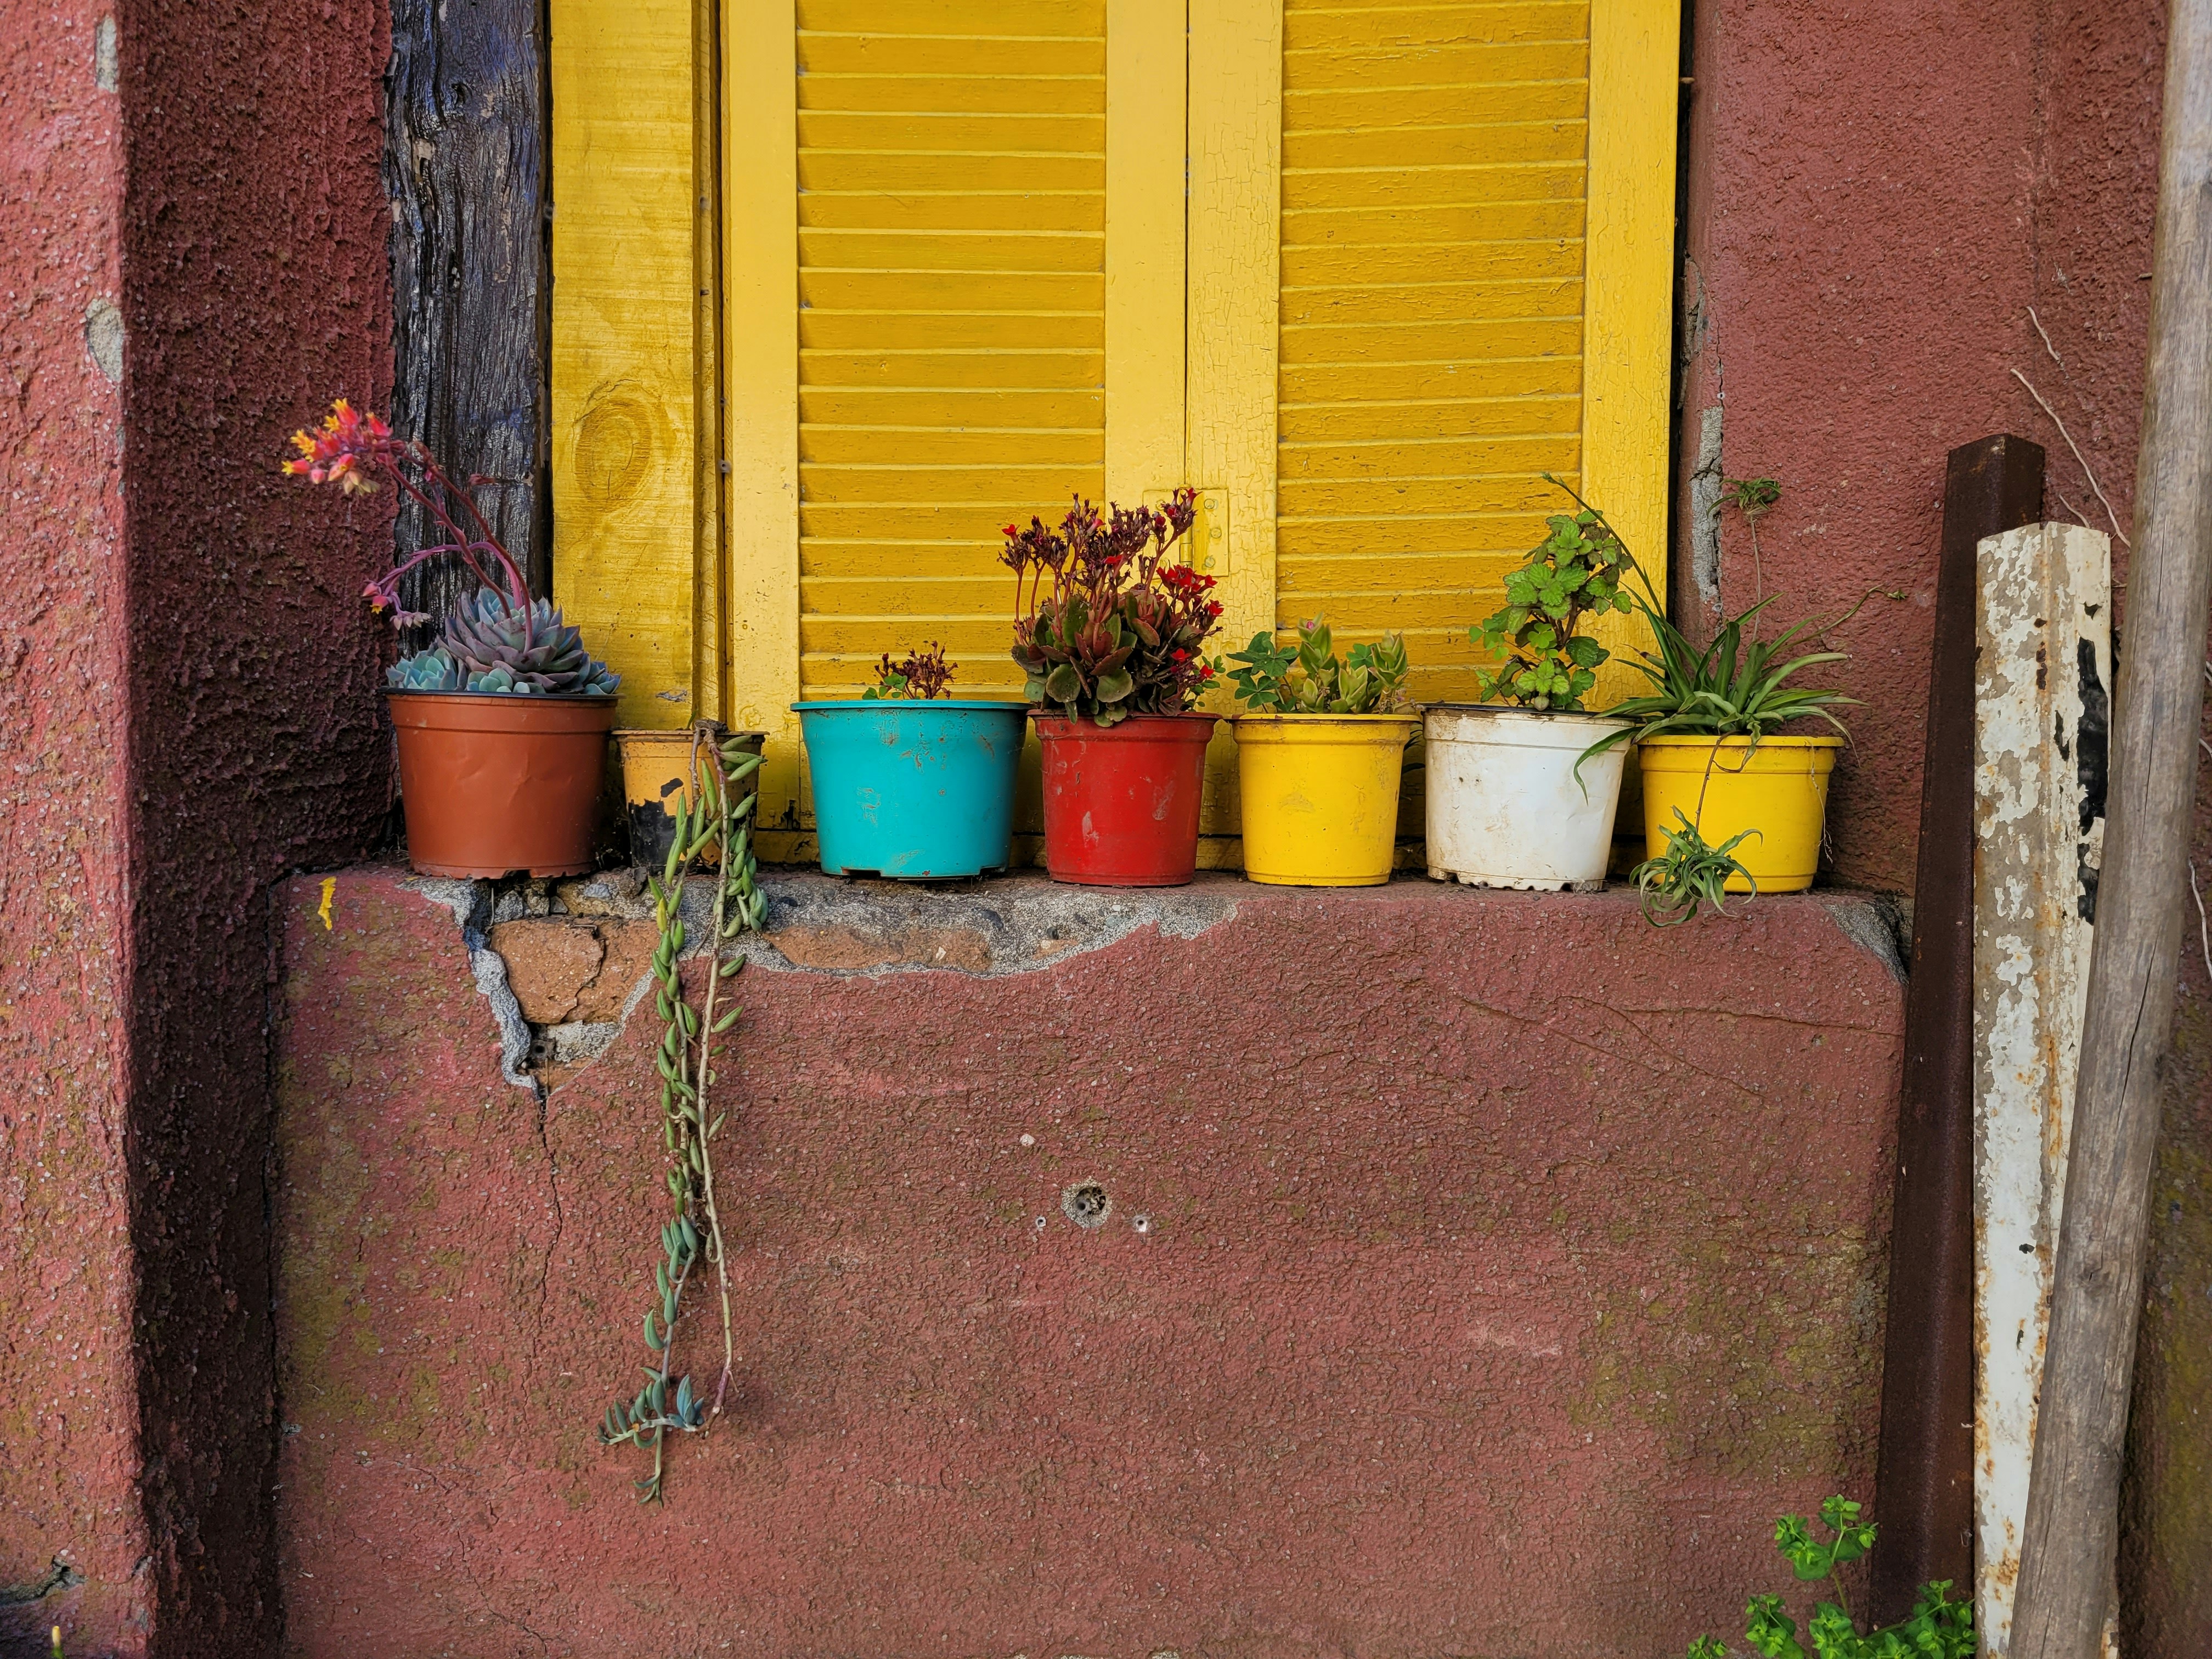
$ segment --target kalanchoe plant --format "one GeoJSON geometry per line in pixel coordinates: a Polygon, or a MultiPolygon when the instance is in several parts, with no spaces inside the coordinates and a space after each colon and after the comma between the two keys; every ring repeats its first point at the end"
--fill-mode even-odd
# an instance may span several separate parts
{"type": "Polygon", "coordinates": [[[904,660],[895,664],[887,652],[879,659],[878,685],[862,692],[862,701],[932,700],[942,694],[957,671],[946,659],[941,645],[933,641],[923,652],[909,653],[904,660]]]}
{"type": "MultiPolygon", "coordinates": [[[[1505,701],[1537,711],[1582,712],[1582,698],[1595,684],[1595,671],[1611,653],[1581,629],[1588,617],[1632,608],[1623,581],[1637,563],[1601,514],[1576,497],[1578,513],[1549,518],[1549,533],[1522,566],[1506,577],[1506,605],[1469,629],[1470,637],[1499,659],[1496,669],[1477,672],[1480,701],[1505,701]]],[[[1561,482],[1547,472],[1545,479],[1572,495],[1561,482]]]]}
{"type": "Polygon", "coordinates": [[[1214,664],[1218,672],[1231,663],[1243,665],[1227,672],[1236,698],[1256,712],[1353,714],[1390,713],[1405,707],[1408,661],[1401,635],[1393,632],[1376,642],[1354,645],[1340,663],[1334,653],[1330,629],[1316,617],[1299,624],[1297,646],[1278,642],[1271,633],[1256,633],[1247,648],[1214,664]]]}
{"type": "MultiPolygon", "coordinates": [[[[1784,1612],[1784,1598],[1774,1594],[1752,1596],[1746,1608],[1746,1641],[1764,1659],[1971,1659],[1976,1651],[1972,1602],[1949,1600],[1949,1581],[1924,1583],[1906,1620],[1862,1635],[1833,1572],[1837,1567],[1863,1557],[1875,1544],[1876,1528],[1859,1519],[1862,1505],[1838,1496],[1822,1503],[1820,1517],[1832,1536],[1826,1542],[1815,1540],[1807,1517],[1786,1515],[1775,1524],[1775,1545],[1802,1583],[1829,1582],[1836,1599],[1818,1601],[1805,1630],[1810,1650],[1798,1640],[1798,1625],[1784,1612]]],[[[1708,1635],[1692,1643],[1686,1659],[1730,1659],[1731,1650],[1708,1635]]]]}
{"type": "Polygon", "coordinates": [[[1079,498],[1056,529],[1033,517],[1028,529],[1008,525],[1001,559],[1018,575],[1018,620],[1012,656],[1027,674],[1029,701],[1108,727],[1134,714],[1177,714],[1186,711],[1216,672],[1200,653],[1221,614],[1221,605],[1208,597],[1214,579],[1164,559],[1195,521],[1195,491],[1185,488],[1156,509],[1109,507],[1107,517],[1079,498]]]}
{"type": "Polygon", "coordinates": [[[579,630],[564,625],[559,610],[546,600],[533,601],[518,567],[466,490],[457,485],[419,441],[397,438],[381,419],[339,398],[318,429],[294,434],[298,456],[283,463],[285,472],[319,483],[337,483],[347,495],[374,493],[380,476],[423,507],[444,538],[406,557],[362,590],[374,611],[391,611],[395,628],[428,622],[428,616],[401,608],[398,594],[403,577],[434,558],[459,557],[483,586],[447,616],[436,644],[404,659],[387,672],[387,683],[395,689],[543,695],[612,695],[620,679],[583,648],[579,630]]]}

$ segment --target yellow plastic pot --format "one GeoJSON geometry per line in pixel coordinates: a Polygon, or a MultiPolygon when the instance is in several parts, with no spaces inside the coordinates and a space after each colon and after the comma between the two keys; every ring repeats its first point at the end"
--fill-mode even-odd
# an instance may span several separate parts
{"type": "MultiPolygon", "coordinates": [[[[689,727],[677,730],[617,729],[615,732],[622,764],[626,813],[631,834],[633,862],[659,871],[674,839],[676,805],[689,807],[693,731],[689,727]]],[[[760,732],[728,733],[718,722],[704,722],[701,744],[712,746],[729,742],[733,734],[745,752],[759,755],[766,734],[760,732]]],[[[720,845],[711,841],[701,855],[701,865],[711,868],[719,866],[720,845]]],[[[739,787],[739,799],[757,790],[757,771],[739,787]]]]}
{"type": "MultiPolygon", "coordinates": [[[[1733,854],[1751,872],[1759,892],[1798,891],[1811,886],[1817,869],[1829,777],[1843,739],[1835,736],[1765,737],[1754,742],[1748,738],[1661,737],[1642,739],[1638,745],[1644,796],[1646,857],[1662,854],[1678,810],[1710,846],[1718,847],[1741,832],[1751,831],[1733,854]]],[[[1729,891],[1752,890],[1741,877],[1732,877],[1727,884],[1729,891]]]]}
{"type": "Polygon", "coordinates": [[[1403,752],[1420,719],[1414,714],[1253,714],[1237,716],[1231,723],[1237,744],[1244,873],[1253,882],[1312,886],[1372,885],[1387,883],[1393,866],[1403,752]]]}

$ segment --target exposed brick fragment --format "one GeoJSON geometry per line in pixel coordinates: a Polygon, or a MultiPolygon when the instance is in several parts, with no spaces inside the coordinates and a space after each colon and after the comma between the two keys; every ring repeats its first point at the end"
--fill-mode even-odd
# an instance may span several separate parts
{"type": "Polygon", "coordinates": [[[507,963],[509,982],[526,1018],[534,1024],[556,1024],[586,1017],[576,1012],[580,994],[599,975],[606,952],[595,927],[589,922],[554,917],[522,919],[494,925],[488,936],[490,945],[507,963]]]}

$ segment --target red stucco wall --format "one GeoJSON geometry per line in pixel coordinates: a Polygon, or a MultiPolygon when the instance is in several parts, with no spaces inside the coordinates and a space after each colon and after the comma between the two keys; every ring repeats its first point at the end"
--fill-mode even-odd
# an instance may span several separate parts
{"type": "Polygon", "coordinates": [[[112,313],[121,296],[119,100],[96,76],[98,4],[0,0],[0,805],[6,860],[0,870],[0,1655],[29,1650],[55,1620],[120,1646],[137,1640],[147,1607],[143,1580],[133,1575],[147,1536],[134,1495],[138,1439],[128,1329],[132,1301],[125,1161],[126,1044],[122,1018],[128,947],[125,867],[121,391],[90,350],[88,319],[112,313]],[[58,1583],[57,1561],[82,1584],[58,1583]]]}
{"type": "Polygon", "coordinates": [[[1490,895],[1415,880],[1348,895],[1200,884],[1234,911],[1185,939],[1139,931],[1015,975],[746,970],[721,1194],[735,1227],[738,1404],[712,1437],[674,1448],[666,1507],[641,1510],[628,1486],[638,1458],[595,1445],[598,1417],[634,1381],[663,1194],[649,1002],[611,1051],[539,1104],[498,1075],[496,1036],[448,913],[369,870],[337,878],[325,926],[318,879],[287,889],[280,1097],[284,1568],[291,1650],[301,1656],[1102,1654],[1650,1656],[1727,1622],[1771,1572],[1776,1506],[1869,1484],[1900,984],[1818,901],[1782,899],[1672,937],[1647,928],[1630,896],[1490,895]],[[1085,1234],[1060,1212],[1063,1188],[1087,1177],[1109,1190],[1113,1218],[1085,1234]]]}
{"type": "Polygon", "coordinates": [[[1840,681],[1866,703],[1850,717],[1856,742],[1838,772],[1830,809],[1834,871],[1845,882],[1903,892],[1913,878],[1944,456],[1951,447],[1999,430],[2021,433],[2050,452],[2048,513],[2111,527],[2064,441],[2012,373],[2024,374],[2066,423],[2127,527],[2147,316],[2162,33],[2155,0],[2046,0],[2027,9],[1979,0],[1960,5],[1705,0],[1695,8],[1685,295],[1689,306],[1679,513],[1686,538],[1704,411],[1721,408],[1725,474],[1778,478],[1784,499],[1759,524],[1760,566],[1739,518],[1724,514],[1721,602],[1730,613],[1777,592],[1776,620],[1842,616],[1870,589],[1902,592],[1901,601],[1876,597],[1836,641],[1855,654],[1840,681]]]}
{"type": "Polygon", "coordinates": [[[0,716],[8,854],[0,878],[0,1118],[7,1140],[0,1200],[0,1653],[61,1622],[71,1652],[263,1653],[277,1639],[269,1493],[274,1445],[265,1203],[272,879],[295,866],[356,856],[380,835],[388,769],[372,695],[380,644],[356,599],[389,521],[373,507],[345,524],[276,475],[282,439],[334,390],[380,399],[390,380],[379,126],[386,24],[375,5],[250,10],[150,0],[114,9],[62,0],[0,0],[0,716]],[[86,1581],[24,1603],[59,1561],[86,1581]]]}

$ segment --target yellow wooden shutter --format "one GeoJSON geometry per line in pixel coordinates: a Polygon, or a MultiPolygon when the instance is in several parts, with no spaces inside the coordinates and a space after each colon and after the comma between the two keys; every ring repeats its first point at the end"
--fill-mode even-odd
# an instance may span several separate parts
{"type": "Polygon", "coordinates": [[[799,0],[798,57],[800,687],[806,696],[852,695],[872,682],[875,659],[938,639],[958,664],[958,694],[1018,694],[1020,676],[1009,657],[1011,577],[997,562],[1002,525],[1063,513],[1073,492],[1099,500],[1104,493],[1105,0],[799,0]]]}
{"type": "MultiPolygon", "coordinates": [[[[1620,523],[1663,592],[1666,334],[1671,165],[1652,155],[1630,187],[1660,198],[1638,222],[1641,291],[1627,298],[1647,313],[1633,343],[1651,415],[1632,437],[1650,465],[1623,469],[1616,433],[1586,434],[1587,390],[1619,381],[1621,362],[1587,367],[1593,126],[1659,109],[1671,155],[1672,56],[1645,65],[1638,111],[1611,109],[1593,93],[1593,8],[1581,0],[1523,0],[1406,8],[1288,0],[1284,38],[1278,625],[1324,612],[1347,639],[1403,630],[1423,701],[1471,699],[1477,653],[1467,626],[1497,606],[1500,579],[1543,534],[1543,516],[1572,506],[1540,477],[1548,471],[1594,497],[1620,523]],[[1586,459],[1591,436],[1608,453],[1597,469],[1586,459]]],[[[1623,15],[1663,9],[1627,0],[1599,0],[1602,47],[1617,52],[1623,15]]]]}
{"type": "MultiPolygon", "coordinates": [[[[1011,691],[1009,582],[995,561],[1000,525],[1085,496],[1127,500],[1182,482],[1204,489],[1232,649],[1254,630],[1325,613],[1347,639],[1404,629],[1424,699],[1468,696],[1474,657],[1465,634],[1561,501],[1535,475],[1551,470],[1604,505],[1663,589],[1676,11],[1670,0],[1478,0],[1424,6],[1337,0],[682,0],[606,9],[556,0],[556,583],[626,674],[624,718],[672,725],[700,708],[770,732],[762,795],[767,827],[799,830],[803,785],[792,698],[854,692],[878,654],[942,640],[969,692],[1011,691]]],[[[1214,754],[1207,830],[1234,836],[1233,748],[1214,754]]]]}

